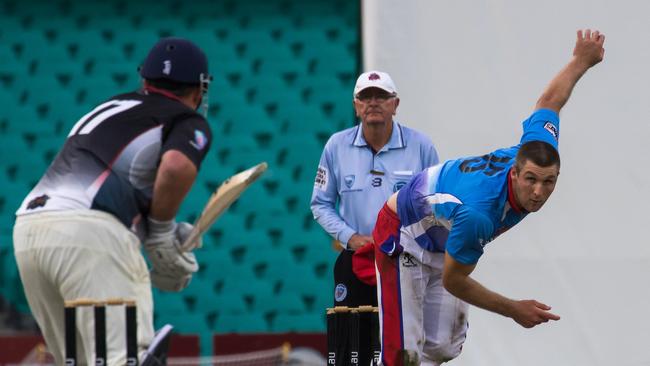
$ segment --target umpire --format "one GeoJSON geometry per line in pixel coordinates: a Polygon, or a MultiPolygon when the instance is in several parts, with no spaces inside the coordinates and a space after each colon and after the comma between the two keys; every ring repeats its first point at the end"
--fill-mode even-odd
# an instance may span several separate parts
{"type": "MultiPolygon", "coordinates": [[[[14,249],[27,300],[57,365],[64,365],[64,301],[87,297],[101,302],[110,298],[135,299],[137,306],[137,338],[139,351],[144,351],[154,337],[153,322],[152,285],[163,290],[179,291],[186,287],[198,266],[193,253],[181,253],[177,247],[189,233],[191,224],[175,222],[176,211],[195,180],[200,165],[210,147],[211,131],[206,119],[196,111],[205,101],[209,80],[207,59],[203,51],[190,41],[178,38],[164,38],[153,46],[140,70],[143,81],[143,89],[109,98],[82,117],[73,127],[60,151],[46,172],[18,209],[14,233],[14,249]],[[142,243],[152,264],[150,272],[140,251],[142,243]]],[[[125,365],[125,322],[121,312],[107,312],[109,328],[106,341],[109,358],[106,365],[125,365]]],[[[95,364],[92,312],[82,311],[77,322],[77,337],[81,343],[77,356],[81,364],[95,364]]]]}
{"type": "MultiPolygon", "coordinates": [[[[357,126],[340,131],[331,136],[326,144],[320,159],[311,200],[311,209],[315,219],[343,248],[334,266],[334,306],[356,307],[362,305],[377,306],[377,296],[374,278],[366,278],[363,283],[352,271],[352,253],[373,240],[371,235],[378,213],[386,199],[409,181],[411,177],[427,167],[438,163],[438,155],[430,138],[393,120],[400,102],[394,82],[386,72],[370,71],[362,74],[357,79],[353,94],[353,103],[356,115],[362,121],[357,126]]],[[[369,365],[370,349],[364,349],[364,340],[361,340],[361,365],[369,365]]],[[[346,354],[346,341],[337,346],[337,354],[346,354]]],[[[360,334],[369,334],[368,330],[360,329],[360,334]]]]}

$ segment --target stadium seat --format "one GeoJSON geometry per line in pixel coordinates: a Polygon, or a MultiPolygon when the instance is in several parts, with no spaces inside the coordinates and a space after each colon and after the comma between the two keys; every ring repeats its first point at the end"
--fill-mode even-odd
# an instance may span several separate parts
{"type": "Polygon", "coordinates": [[[255,148],[251,149],[234,148],[227,151],[222,151],[220,163],[226,166],[247,169],[261,162],[271,160],[268,155],[272,155],[269,151],[255,148]]]}
{"type": "MultiPolygon", "coordinates": [[[[359,2],[317,0],[300,2],[279,0],[180,2],[173,0],[124,2],[120,0],[79,3],[43,0],[24,1],[6,0],[0,7],[5,11],[0,17],[0,99],[4,101],[0,114],[0,144],[7,139],[17,140],[0,147],[0,168],[5,177],[0,195],[0,233],[10,233],[15,209],[62,145],[70,128],[81,116],[112,95],[140,88],[140,79],[136,69],[160,36],[182,36],[192,39],[205,49],[215,79],[211,87],[209,121],[213,131],[212,148],[205,160],[193,188],[177,219],[194,219],[212,191],[229,176],[264,159],[271,167],[205,235],[205,247],[196,251],[201,267],[186,295],[155,293],[157,327],[167,322],[177,325],[177,330],[201,334],[204,341],[213,329],[260,331],[291,329],[299,331],[319,328],[322,319],[281,319],[282,327],[268,322],[278,320],[249,307],[259,300],[297,303],[298,296],[306,310],[299,313],[322,315],[318,306],[330,298],[329,271],[337,253],[330,250],[330,239],[312,219],[309,204],[315,171],[325,141],[332,133],[353,123],[351,96],[357,64],[359,2]],[[285,293],[287,300],[274,297],[287,273],[312,271],[312,293],[285,293]],[[207,301],[194,301],[193,314],[188,307],[189,297],[205,293],[207,301]],[[219,302],[224,311],[238,313],[240,318],[220,318],[219,302]],[[258,276],[253,273],[253,263],[257,263],[258,276]]],[[[3,266],[2,282],[14,286],[9,301],[26,305],[16,290],[16,266],[3,266]]],[[[0,258],[7,258],[7,249],[0,244],[0,258]]],[[[306,285],[294,283],[295,290],[306,285]]]]}
{"type": "Polygon", "coordinates": [[[250,151],[258,149],[258,144],[254,137],[250,135],[238,134],[240,135],[233,135],[226,139],[222,139],[214,142],[211,148],[210,154],[214,154],[218,160],[220,164],[227,164],[230,156],[236,154],[240,151],[250,151]]]}
{"type": "Polygon", "coordinates": [[[298,104],[286,104],[279,107],[275,117],[281,125],[281,130],[291,136],[291,134],[302,135],[312,134],[314,137],[318,134],[324,134],[329,135],[334,132],[333,125],[325,116],[320,107],[316,106],[311,106],[302,103],[298,104]]]}
{"type": "Polygon", "coordinates": [[[282,294],[268,294],[261,296],[255,296],[253,303],[253,311],[260,313],[266,316],[271,315],[284,314],[282,313],[296,314],[303,313],[306,309],[302,298],[296,294],[290,293],[284,293],[282,294]]]}
{"type": "Polygon", "coordinates": [[[210,307],[216,310],[217,314],[244,314],[248,312],[248,309],[246,303],[242,297],[232,294],[234,295],[223,295],[215,297],[213,302],[210,303],[210,307]]]}
{"type": "Polygon", "coordinates": [[[270,30],[271,34],[277,33],[280,37],[289,32],[294,32],[296,31],[293,25],[294,22],[292,18],[285,16],[280,16],[272,13],[265,16],[256,11],[255,16],[251,16],[244,18],[243,25],[248,28],[259,29],[266,29],[270,30]]]}
{"type": "Polygon", "coordinates": [[[143,1],[135,1],[133,2],[125,2],[123,10],[124,14],[139,15],[145,18],[156,18],[158,19],[168,17],[171,19],[170,24],[176,27],[181,28],[183,24],[177,21],[174,21],[171,15],[175,15],[174,9],[172,1],[159,1],[155,2],[143,1]]]}
{"type": "Polygon", "coordinates": [[[79,2],[70,7],[71,15],[78,17],[82,17],[84,16],[93,18],[98,17],[104,17],[111,18],[119,16],[119,7],[120,3],[111,1],[101,2],[96,2],[79,2]]]}
{"type": "Polygon", "coordinates": [[[4,63],[8,63],[15,62],[15,54],[13,50],[11,49],[10,45],[3,42],[4,43],[0,43],[0,62],[4,64],[4,63]]]}
{"type": "Polygon", "coordinates": [[[141,86],[140,77],[137,71],[138,64],[135,64],[131,61],[121,61],[121,62],[102,59],[96,59],[88,64],[88,73],[93,77],[99,75],[108,75],[117,81],[122,81],[122,87],[129,91],[136,90],[141,86]]]}
{"type": "Polygon", "coordinates": [[[220,314],[217,318],[216,324],[214,329],[215,333],[263,333],[269,331],[269,325],[260,313],[249,313],[247,314],[220,314]]]}
{"type": "Polygon", "coordinates": [[[230,273],[228,278],[226,279],[223,287],[219,293],[226,296],[231,296],[234,294],[239,294],[245,297],[252,298],[261,294],[270,294],[274,292],[272,284],[265,280],[253,278],[253,279],[242,276],[236,271],[230,273]],[[233,275],[234,272],[237,275],[233,275]]]}
{"type": "Polygon", "coordinates": [[[19,1],[13,2],[13,12],[14,16],[22,17],[23,16],[32,16],[38,18],[57,17],[64,16],[64,11],[61,2],[55,1],[36,0],[27,2],[19,1]]]}
{"type": "Polygon", "coordinates": [[[239,290],[235,288],[241,283],[237,281],[245,282],[249,281],[253,282],[257,280],[254,274],[251,272],[249,267],[240,265],[232,260],[228,254],[226,255],[222,252],[204,248],[196,251],[197,259],[201,266],[198,276],[210,281],[212,281],[212,289],[219,293],[224,293],[224,286],[226,293],[239,294],[239,290]],[[237,273],[238,280],[231,279],[233,273],[237,273]],[[226,286],[226,282],[234,282],[234,283],[226,286]]]}
{"type": "Polygon", "coordinates": [[[210,278],[203,278],[200,276],[193,277],[189,285],[179,294],[183,299],[190,312],[205,312],[206,308],[200,305],[204,304],[217,304],[217,300],[219,297],[214,288],[214,281],[210,278]]]}
{"type": "Polygon", "coordinates": [[[296,314],[279,314],[274,318],[271,330],[275,332],[322,332],[326,330],[325,315],[325,310],[323,309],[322,311],[310,313],[296,314]]]}
{"type": "Polygon", "coordinates": [[[15,104],[11,105],[4,105],[4,108],[0,109],[0,120],[4,119],[6,123],[3,127],[4,133],[11,133],[17,136],[31,135],[36,136],[40,134],[47,134],[51,135],[56,133],[56,124],[40,118],[34,108],[23,105],[19,105],[15,104]]]}
{"type": "Polygon", "coordinates": [[[287,204],[282,196],[269,194],[261,184],[253,184],[247,189],[233,205],[232,208],[235,212],[242,214],[253,214],[259,210],[263,206],[265,210],[279,214],[284,214],[287,210],[287,204]]]}
{"type": "Polygon", "coordinates": [[[303,145],[304,149],[302,151],[295,148],[284,148],[278,155],[277,164],[286,169],[290,169],[294,172],[293,175],[294,179],[299,180],[303,179],[311,181],[315,176],[315,174],[321,154],[321,150],[317,146],[307,145],[303,145]]]}
{"type": "Polygon", "coordinates": [[[201,14],[196,14],[196,6],[191,3],[182,3],[181,4],[181,12],[188,12],[187,17],[189,21],[189,30],[200,30],[209,29],[215,33],[222,41],[232,32],[238,32],[242,26],[241,17],[233,16],[224,17],[225,10],[219,8],[227,3],[225,2],[212,2],[209,9],[202,9],[201,14]],[[213,12],[217,16],[209,16],[209,12],[213,12]]]}
{"type": "Polygon", "coordinates": [[[297,278],[314,278],[314,270],[310,264],[304,264],[296,263],[288,252],[282,248],[278,248],[272,251],[264,250],[264,254],[271,252],[271,256],[267,256],[257,255],[248,257],[246,264],[251,266],[256,274],[265,280],[274,284],[283,283],[288,277],[297,278]]]}
{"type": "Polygon", "coordinates": [[[207,322],[206,315],[197,313],[181,312],[183,313],[170,313],[158,314],[156,317],[156,322],[155,327],[159,328],[168,323],[174,326],[174,330],[176,333],[183,334],[210,333],[211,330],[207,322]]]}
{"type": "Polygon", "coordinates": [[[91,84],[83,82],[75,84],[79,87],[79,98],[82,105],[86,108],[88,112],[97,105],[107,100],[113,96],[120,93],[132,91],[137,89],[137,86],[132,84],[119,87],[117,82],[113,76],[109,74],[95,75],[89,79],[97,81],[91,84]]]}
{"type": "Polygon", "coordinates": [[[266,231],[270,236],[275,236],[279,235],[283,246],[290,240],[294,232],[301,229],[303,224],[300,217],[293,215],[279,215],[275,212],[265,211],[260,211],[255,214],[251,225],[257,230],[266,231]]]}
{"type": "Polygon", "coordinates": [[[83,31],[78,31],[74,34],[60,33],[59,37],[66,39],[62,41],[71,52],[73,59],[82,64],[97,59],[107,60],[119,62],[125,60],[126,56],[123,49],[118,45],[111,42],[101,32],[93,30],[87,30],[83,31]]]}
{"type": "Polygon", "coordinates": [[[197,217],[199,216],[212,193],[203,185],[199,184],[195,184],[186,196],[181,205],[178,216],[184,221],[194,222],[197,217]]]}
{"type": "Polygon", "coordinates": [[[31,61],[57,63],[70,61],[70,56],[65,48],[48,40],[40,29],[35,31],[30,31],[18,32],[11,35],[12,43],[13,47],[17,50],[18,58],[23,62],[33,62],[31,61]]]}
{"type": "Polygon", "coordinates": [[[272,135],[280,130],[279,126],[275,125],[274,121],[270,119],[263,109],[263,108],[250,105],[247,109],[228,109],[224,108],[222,117],[225,123],[224,132],[229,135],[244,134],[252,134],[257,135],[264,134],[272,136],[272,135]]]}
{"type": "Polygon", "coordinates": [[[307,266],[306,265],[302,275],[298,276],[292,276],[290,275],[285,277],[281,280],[280,293],[292,293],[303,297],[310,296],[315,297],[318,292],[326,288],[326,281],[322,279],[317,278],[311,265],[311,264],[307,266]]]}
{"type": "Polygon", "coordinates": [[[166,292],[154,288],[152,292],[154,301],[154,313],[160,315],[170,315],[189,312],[189,310],[186,305],[183,299],[179,294],[166,292]]]}

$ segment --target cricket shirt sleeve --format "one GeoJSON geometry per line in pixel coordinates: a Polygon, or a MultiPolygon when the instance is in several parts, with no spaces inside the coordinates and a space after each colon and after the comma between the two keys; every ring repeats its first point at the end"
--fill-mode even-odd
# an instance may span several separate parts
{"type": "Polygon", "coordinates": [[[457,261],[463,264],[470,265],[476,264],[484,251],[483,248],[492,238],[494,230],[494,226],[490,219],[482,213],[466,205],[460,205],[456,210],[453,216],[452,225],[446,244],[446,251],[450,255],[457,261]]]}
{"type": "Polygon", "coordinates": [[[187,119],[176,121],[164,140],[161,153],[171,150],[176,150],[181,152],[193,162],[198,170],[211,145],[212,135],[211,130],[206,120],[198,115],[187,119]]]}
{"type": "Polygon", "coordinates": [[[523,127],[523,134],[520,143],[522,144],[531,141],[542,141],[551,144],[558,151],[558,145],[560,129],[560,122],[559,115],[554,111],[547,109],[538,109],[531,116],[522,123],[523,127]]]}
{"type": "Polygon", "coordinates": [[[331,149],[331,139],[326,145],[321,156],[315,178],[310,205],[314,219],[321,225],[326,232],[346,246],[350,238],[356,231],[346,224],[339,214],[336,208],[339,197],[337,183],[338,181],[336,168],[333,163],[333,155],[331,149]]]}

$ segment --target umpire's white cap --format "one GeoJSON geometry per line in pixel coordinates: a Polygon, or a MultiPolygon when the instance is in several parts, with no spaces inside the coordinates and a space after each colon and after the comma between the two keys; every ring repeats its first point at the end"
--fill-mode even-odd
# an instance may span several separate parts
{"type": "Polygon", "coordinates": [[[367,88],[374,87],[382,89],[388,92],[388,93],[397,94],[397,90],[395,85],[392,79],[388,73],[373,70],[364,73],[359,76],[356,82],[354,89],[353,96],[356,96],[358,93],[367,88]]]}

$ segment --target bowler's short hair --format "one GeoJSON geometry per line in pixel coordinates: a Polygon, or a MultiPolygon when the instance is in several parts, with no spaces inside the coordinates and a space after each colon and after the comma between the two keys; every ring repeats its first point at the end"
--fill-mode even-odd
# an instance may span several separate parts
{"type": "Polygon", "coordinates": [[[527,161],[530,161],[536,165],[542,167],[549,167],[555,165],[559,168],[560,166],[560,157],[558,151],[551,144],[541,141],[530,141],[523,144],[520,148],[516,156],[515,167],[518,173],[522,170],[527,161]]]}

